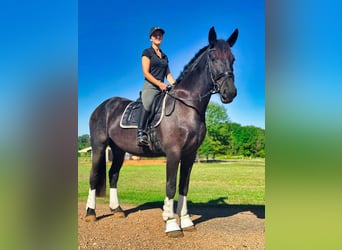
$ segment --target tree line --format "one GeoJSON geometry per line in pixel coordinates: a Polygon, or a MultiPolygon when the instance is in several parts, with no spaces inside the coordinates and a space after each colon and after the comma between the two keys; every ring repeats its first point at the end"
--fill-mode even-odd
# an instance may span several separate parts
{"type": "MultiPolygon", "coordinates": [[[[214,159],[218,156],[226,157],[228,158],[233,156],[254,157],[258,157],[265,158],[265,130],[254,126],[241,126],[240,124],[231,122],[223,105],[215,104],[217,103],[210,102],[206,112],[206,117],[207,133],[204,141],[198,150],[198,154],[206,157],[207,161],[209,158],[214,159]]],[[[90,146],[90,136],[86,134],[78,137],[78,148],[79,150],[90,146]]]]}
{"type": "Polygon", "coordinates": [[[265,158],[265,130],[254,126],[241,126],[240,124],[231,122],[223,105],[221,105],[210,102],[207,109],[206,114],[207,135],[204,141],[198,150],[198,154],[204,155],[208,160],[210,156],[213,160],[218,155],[225,157],[237,156],[250,157],[258,157],[265,158]]]}
{"type": "Polygon", "coordinates": [[[87,134],[83,134],[85,135],[78,136],[78,150],[80,150],[91,146],[90,143],[90,136],[87,134]]]}

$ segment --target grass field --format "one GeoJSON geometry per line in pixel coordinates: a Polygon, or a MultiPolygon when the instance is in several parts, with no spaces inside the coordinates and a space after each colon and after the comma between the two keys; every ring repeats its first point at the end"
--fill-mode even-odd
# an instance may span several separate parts
{"type": "MultiPolygon", "coordinates": [[[[188,196],[188,200],[196,204],[211,205],[226,203],[227,204],[242,204],[265,205],[265,160],[235,160],[216,163],[195,163],[192,171],[188,196]]],[[[151,164],[138,166],[134,165],[126,165],[122,167],[118,185],[119,199],[122,204],[138,205],[148,202],[159,202],[164,200],[165,196],[165,164],[151,164]]],[[[89,185],[90,163],[85,161],[79,160],[78,169],[78,197],[79,201],[86,201],[88,193],[89,185]]],[[[97,198],[97,203],[109,203],[108,191],[107,196],[102,198],[97,198]]],[[[108,176],[107,176],[107,189],[109,191],[108,176]]],[[[109,168],[107,165],[107,173],[109,168]]]]}

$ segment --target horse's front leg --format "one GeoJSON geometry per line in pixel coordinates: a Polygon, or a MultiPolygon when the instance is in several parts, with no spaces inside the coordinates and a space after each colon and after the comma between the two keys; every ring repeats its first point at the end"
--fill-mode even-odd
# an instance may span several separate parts
{"type": "Polygon", "coordinates": [[[195,152],[194,154],[186,156],[181,159],[180,175],[179,190],[179,195],[177,207],[177,214],[178,214],[180,218],[180,222],[182,230],[187,231],[192,231],[196,230],[192,221],[188,213],[187,202],[187,195],[189,187],[190,177],[191,172],[194,160],[195,160],[196,154],[195,152]]]}
{"type": "Polygon", "coordinates": [[[179,160],[180,158],[174,155],[167,155],[166,172],[166,197],[164,201],[163,211],[162,216],[166,223],[166,227],[165,232],[168,237],[182,237],[183,235],[182,231],[177,223],[174,212],[174,198],[176,191],[176,182],[179,160]]]}

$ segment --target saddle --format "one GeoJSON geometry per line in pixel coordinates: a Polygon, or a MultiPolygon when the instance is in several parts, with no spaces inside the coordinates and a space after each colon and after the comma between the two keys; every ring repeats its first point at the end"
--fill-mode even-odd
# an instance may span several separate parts
{"type": "MultiPolygon", "coordinates": [[[[143,107],[142,101],[140,96],[135,102],[130,102],[126,107],[121,118],[120,123],[120,127],[125,128],[137,128],[141,111],[143,107]]],[[[166,96],[164,92],[161,92],[160,94],[156,96],[153,102],[150,116],[148,117],[147,126],[148,127],[157,127],[160,123],[163,117],[165,106],[165,96],[166,96]]]]}
{"type": "MultiPolygon", "coordinates": [[[[154,98],[152,106],[152,111],[147,121],[147,130],[146,132],[148,136],[148,139],[150,142],[149,146],[152,152],[162,152],[161,143],[159,137],[156,132],[155,129],[160,123],[164,117],[166,96],[165,92],[162,92],[154,98]]],[[[138,128],[139,119],[141,111],[143,107],[142,101],[140,96],[135,102],[130,102],[126,107],[122,115],[120,122],[120,127],[127,129],[138,128]]]]}

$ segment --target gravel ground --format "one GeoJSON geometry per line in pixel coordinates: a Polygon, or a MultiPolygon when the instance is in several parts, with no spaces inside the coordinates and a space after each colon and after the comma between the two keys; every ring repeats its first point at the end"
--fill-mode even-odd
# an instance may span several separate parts
{"type": "Polygon", "coordinates": [[[162,219],[161,212],[162,202],[158,203],[147,203],[140,206],[121,205],[126,214],[126,218],[116,218],[110,213],[108,204],[97,204],[96,212],[97,216],[97,221],[93,222],[85,222],[85,209],[86,203],[78,203],[78,249],[254,249],[265,249],[264,239],[265,206],[224,205],[212,207],[198,206],[194,205],[188,208],[197,230],[194,232],[184,232],[184,237],[180,238],[168,238],[165,234],[164,229],[164,223],[162,219]]]}

